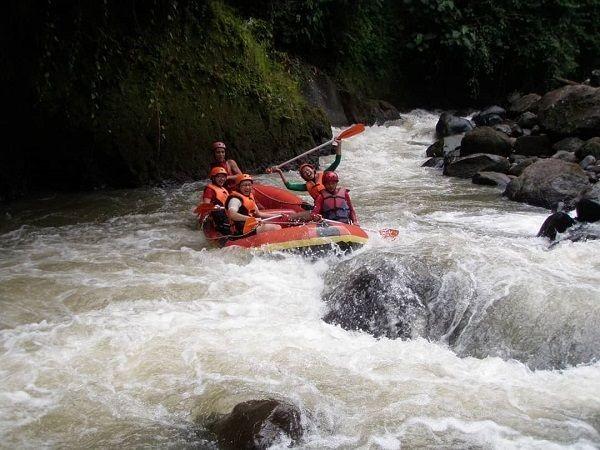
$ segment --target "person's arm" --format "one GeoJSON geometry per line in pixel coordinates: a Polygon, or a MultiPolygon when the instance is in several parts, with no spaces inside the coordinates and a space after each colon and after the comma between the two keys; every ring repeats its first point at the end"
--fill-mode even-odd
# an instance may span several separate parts
{"type": "Polygon", "coordinates": [[[353,224],[358,225],[359,225],[358,219],[355,210],[353,206],[349,195],[349,191],[346,191],[345,195],[346,201],[347,202],[350,209],[350,218],[353,224]]]}
{"type": "Polygon", "coordinates": [[[228,215],[231,220],[243,222],[249,219],[251,217],[239,213],[239,209],[242,204],[240,200],[236,198],[234,198],[229,201],[228,211],[228,215]]]}
{"type": "Polygon", "coordinates": [[[208,188],[209,187],[205,187],[203,192],[202,199],[202,203],[206,204],[210,204],[215,195],[215,194],[213,190],[208,188]]]}
{"type": "Polygon", "coordinates": [[[285,185],[287,189],[295,191],[307,191],[306,184],[305,182],[286,182],[285,185]]]}
{"type": "Polygon", "coordinates": [[[335,140],[333,145],[336,147],[336,153],[335,151],[336,156],[334,161],[330,164],[330,166],[325,169],[324,168],[324,172],[329,171],[335,171],[337,168],[341,160],[341,146],[342,142],[337,140],[335,140]]]}
{"type": "Polygon", "coordinates": [[[274,167],[271,170],[271,172],[274,172],[278,173],[284,185],[288,186],[288,182],[283,174],[282,170],[280,168],[274,167]]]}
{"type": "Polygon", "coordinates": [[[242,173],[234,159],[231,159],[227,161],[228,166],[232,175],[237,175],[242,173]]]}

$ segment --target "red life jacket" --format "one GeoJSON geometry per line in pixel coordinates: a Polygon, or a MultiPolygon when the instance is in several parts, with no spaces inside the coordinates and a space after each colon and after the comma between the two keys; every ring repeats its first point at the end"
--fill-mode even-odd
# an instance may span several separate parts
{"type": "Polygon", "coordinates": [[[349,190],[342,188],[338,188],[333,195],[327,190],[320,191],[323,197],[322,212],[323,217],[327,219],[346,223],[350,223],[351,219],[351,214],[350,207],[346,199],[346,194],[349,190]]]}
{"type": "Polygon", "coordinates": [[[306,188],[309,193],[314,200],[318,197],[320,192],[326,189],[324,185],[323,185],[322,181],[323,171],[317,171],[315,175],[315,181],[306,181],[306,188]]]}
{"type": "MultiPolygon", "coordinates": [[[[246,215],[254,217],[258,217],[258,208],[255,201],[252,192],[248,197],[236,191],[235,191],[230,194],[225,203],[225,206],[228,217],[229,215],[229,205],[230,201],[234,198],[238,198],[242,202],[242,206],[239,208],[238,212],[243,215],[246,215]]],[[[231,226],[231,230],[232,234],[243,234],[243,232],[246,221],[235,221],[230,217],[231,226]]]]}

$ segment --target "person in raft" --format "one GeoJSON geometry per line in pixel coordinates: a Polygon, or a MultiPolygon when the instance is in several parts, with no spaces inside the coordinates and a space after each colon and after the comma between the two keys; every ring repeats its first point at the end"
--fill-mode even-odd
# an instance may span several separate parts
{"type": "Polygon", "coordinates": [[[239,174],[235,180],[235,190],[230,193],[225,203],[226,211],[231,223],[230,233],[234,235],[247,235],[251,234],[277,230],[281,228],[279,224],[261,223],[261,219],[271,217],[274,215],[260,212],[254,199],[252,192],[253,180],[251,176],[247,174],[239,174]]]}
{"type": "MultiPolygon", "coordinates": [[[[227,178],[227,170],[220,166],[210,169],[209,177],[211,181],[204,189],[201,203],[216,206],[217,208],[211,211],[210,215],[217,231],[223,234],[229,234],[230,230],[230,225],[225,210],[225,206],[229,193],[225,186],[227,178]]],[[[201,221],[204,219],[205,215],[200,216],[201,221]]]]}
{"type": "Polygon", "coordinates": [[[217,167],[221,167],[227,171],[227,177],[226,184],[228,188],[232,188],[235,182],[235,177],[242,173],[237,164],[233,159],[226,159],[226,146],[223,142],[217,141],[218,142],[213,142],[212,147],[214,157],[214,161],[210,163],[210,169],[217,167]]]}
{"type": "Polygon", "coordinates": [[[332,164],[323,171],[317,171],[314,165],[306,163],[299,166],[299,174],[305,181],[304,183],[298,182],[288,182],[284,176],[282,170],[279,168],[271,168],[271,171],[279,174],[287,189],[295,191],[307,191],[315,201],[318,196],[320,191],[324,189],[322,178],[324,172],[336,170],[341,160],[341,141],[335,140],[332,145],[336,148],[336,157],[332,164]]]}
{"type": "Polygon", "coordinates": [[[330,171],[323,173],[322,180],[325,188],[320,191],[319,195],[315,201],[315,205],[311,217],[317,221],[320,215],[325,219],[351,224],[358,225],[358,219],[350,198],[348,189],[337,187],[339,179],[337,173],[330,171]]]}

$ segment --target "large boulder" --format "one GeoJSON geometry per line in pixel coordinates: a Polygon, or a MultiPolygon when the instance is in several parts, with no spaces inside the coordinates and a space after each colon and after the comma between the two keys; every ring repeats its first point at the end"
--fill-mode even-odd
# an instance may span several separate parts
{"type": "Polygon", "coordinates": [[[516,117],[526,112],[536,112],[536,106],[541,98],[539,94],[531,93],[512,100],[508,109],[508,112],[511,117],[516,117]]]}
{"type": "Polygon", "coordinates": [[[537,161],[540,158],[534,157],[519,159],[515,164],[511,166],[508,172],[509,175],[520,176],[525,169],[526,168],[537,161]]]}
{"type": "Polygon", "coordinates": [[[538,105],[538,117],[541,128],[554,137],[579,136],[589,138],[600,135],[600,88],[583,85],[569,85],[547,93],[540,101],[538,105]]]}
{"type": "Polygon", "coordinates": [[[272,399],[246,401],[236,405],[230,413],[210,424],[207,427],[215,436],[220,448],[226,450],[233,449],[266,449],[278,443],[295,443],[299,441],[303,433],[300,411],[293,405],[272,399]]]}
{"type": "Polygon", "coordinates": [[[551,215],[545,220],[537,234],[538,237],[545,237],[551,240],[555,240],[557,233],[563,233],[570,227],[575,224],[575,221],[567,214],[563,212],[556,212],[551,215]]]}
{"type": "Polygon", "coordinates": [[[436,135],[440,138],[453,135],[458,134],[464,133],[473,129],[473,124],[467,119],[460,117],[455,116],[447,112],[443,112],[440,117],[436,125],[436,135]]]}
{"type": "Polygon", "coordinates": [[[516,119],[517,124],[521,127],[524,128],[528,128],[530,129],[534,127],[538,123],[538,119],[536,114],[531,112],[526,112],[522,114],[516,119]]]}
{"type": "Polygon", "coordinates": [[[496,124],[501,123],[506,116],[506,110],[498,106],[491,106],[477,114],[473,116],[474,123],[478,126],[491,126],[496,124]]]}
{"type": "Polygon", "coordinates": [[[477,172],[494,172],[505,173],[509,170],[510,164],[507,158],[498,155],[488,154],[474,154],[463,157],[460,157],[455,159],[444,166],[443,174],[449,176],[461,178],[472,178],[477,172]]]}
{"type": "Polygon", "coordinates": [[[522,136],[517,138],[514,145],[514,153],[521,155],[527,156],[550,157],[554,152],[549,139],[546,135],[532,136],[522,136]]]}
{"type": "Polygon", "coordinates": [[[584,143],[585,141],[577,137],[567,137],[553,144],[552,148],[555,152],[564,151],[572,153],[576,152],[584,143]]]}
{"type": "Polygon", "coordinates": [[[512,200],[523,202],[552,209],[556,209],[559,203],[563,201],[568,211],[574,207],[574,201],[580,193],[590,185],[587,175],[577,164],[568,163],[554,158],[540,159],[526,168],[520,176],[509,183],[504,194],[512,200]]]}
{"type": "Polygon", "coordinates": [[[504,187],[512,180],[509,176],[503,173],[493,172],[477,172],[472,178],[472,182],[475,184],[491,186],[497,186],[504,187]]]}
{"type": "Polygon", "coordinates": [[[595,160],[600,160],[600,137],[595,137],[588,140],[579,148],[575,152],[575,154],[579,160],[583,160],[586,157],[591,155],[597,159],[595,160]]]}
{"type": "Polygon", "coordinates": [[[482,126],[466,133],[461,144],[461,156],[464,156],[477,153],[483,153],[504,156],[508,156],[512,150],[512,144],[510,138],[503,133],[486,126],[482,126]]]}
{"type": "Polygon", "coordinates": [[[576,202],[577,219],[582,222],[595,222],[600,220],[600,183],[596,183],[581,193],[577,199],[576,202]]]}

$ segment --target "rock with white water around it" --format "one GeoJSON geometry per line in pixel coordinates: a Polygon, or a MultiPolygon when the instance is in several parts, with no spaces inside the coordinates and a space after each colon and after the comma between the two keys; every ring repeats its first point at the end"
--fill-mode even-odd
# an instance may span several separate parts
{"type": "Polygon", "coordinates": [[[266,449],[276,445],[289,446],[298,442],[303,434],[301,419],[301,414],[297,407],[282,401],[271,399],[253,400],[237,404],[230,413],[212,423],[207,425],[208,430],[213,433],[220,449],[226,450],[249,449],[266,449]]]}
{"type": "Polygon", "coordinates": [[[485,127],[479,127],[465,134],[461,144],[461,156],[464,156],[477,153],[482,153],[498,155],[507,157],[512,151],[512,144],[511,140],[507,135],[492,128],[484,126],[485,127]]]}
{"type": "Polygon", "coordinates": [[[436,135],[440,138],[453,135],[464,133],[473,129],[473,124],[467,119],[460,117],[455,116],[447,112],[443,112],[440,117],[436,125],[436,135]]]}
{"type": "Polygon", "coordinates": [[[444,166],[444,175],[461,178],[472,178],[476,173],[485,171],[488,172],[492,172],[507,173],[510,166],[508,159],[501,156],[490,154],[474,154],[463,157],[457,158],[444,166]]]}
{"type": "Polygon", "coordinates": [[[538,237],[545,237],[551,240],[556,239],[557,233],[563,233],[570,227],[575,224],[575,221],[567,214],[563,212],[556,212],[551,215],[545,220],[537,234],[538,237]]]}
{"type": "Polygon", "coordinates": [[[587,176],[579,165],[566,162],[552,158],[539,160],[527,167],[519,177],[512,180],[508,185],[504,193],[509,199],[555,210],[560,202],[564,202],[567,210],[574,208],[574,201],[583,190],[590,186],[587,176]]]}

